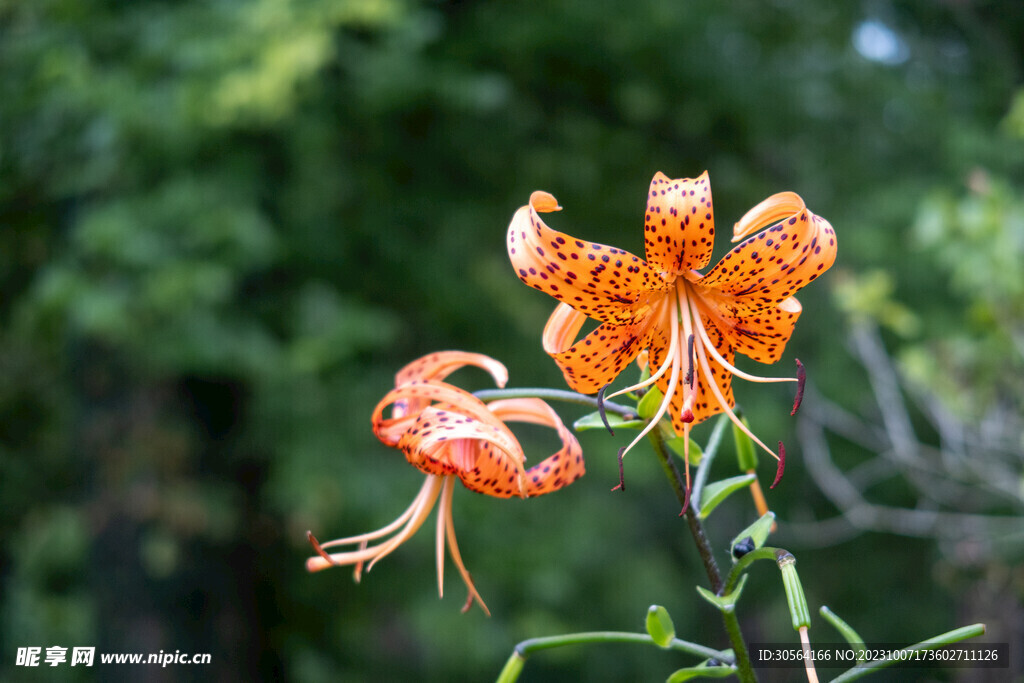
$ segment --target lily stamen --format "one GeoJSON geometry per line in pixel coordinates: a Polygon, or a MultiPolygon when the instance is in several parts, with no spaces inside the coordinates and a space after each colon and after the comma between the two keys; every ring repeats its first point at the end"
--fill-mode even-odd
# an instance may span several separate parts
{"type": "MultiPolygon", "coordinates": [[[[318,557],[308,559],[306,565],[308,571],[314,572],[333,566],[342,566],[370,561],[365,571],[370,571],[378,560],[389,554],[402,543],[418,531],[429,514],[441,490],[442,477],[431,475],[426,480],[410,509],[414,512],[401,531],[384,543],[354,551],[339,553],[322,554],[318,557]]],[[[360,543],[366,540],[362,537],[353,537],[349,539],[340,539],[323,544],[313,545],[321,551],[327,547],[360,543]]],[[[381,529],[374,533],[379,537],[381,529]]],[[[394,523],[387,526],[393,527],[394,523]]]]}
{"type": "Polygon", "coordinates": [[[407,521],[421,505],[422,498],[428,494],[429,488],[426,481],[411,504],[399,517],[384,527],[375,531],[340,539],[333,540],[318,545],[322,548],[328,548],[366,542],[389,534],[407,521]]]}
{"type": "Polygon", "coordinates": [[[476,589],[470,574],[463,563],[456,539],[453,519],[451,502],[454,490],[455,477],[448,476],[442,495],[441,508],[439,512],[439,531],[440,529],[440,520],[444,518],[444,526],[449,548],[449,553],[467,587],[469,594],[466,602],[461,611],[466,612],[471,607],[474,600],[478,603],[487,616],[491,616],[489,610],[476,589]]]}
{"type": "Polygon", "coordinates": [[[731,421],[753,441],[775,459],[779,461],[779,456],[769,448],[755,435],[750,430],[736,415],[722,395],[711,372],[705,351],[705,345],[697,345],[697,350],[700,361],[700,368],[709,386],[716,398],[720,403],[723,410],[729,417],[731,421]]]}
{"type": "Polygon", "coordinates": [[[796,380],[798,384],[793,407],[790,415],[794,416],[800,407],[803,397],[806,379],[806,371],[802,363],[799,359],[795,359],[797,367],[797,375],[796,380]]]}
{"type": "MultiPolygon", "coordinates": [[[[694,384],[693,361],[692,353],[694,342],[694,335],[693,331],[694,325],[688,304],[685,282],[679,282],[676,288],[676,298],[683,327],[683,332],[687,340],[687,375],[684,387],[684,401],[681,414],[681,418],[684,423],[684,429],[687,436],[689,424],[693,422],[693,407],[696,385],[694,384]]],[[[688,478],[688,437],[685,450],[688,478]]]]}
{"type": "Polygon", "coordinates": [[[606,401],[618,396],[647,387],[658,381],[669,369],[672,363],[673,351],[672,341],[670,343],[670,349],[661,365],[659,366],[658,370],[645,379],[625,388],[616,391],[604,397],[606,401]]]}
{"type": "Polygon", "coordinates": [[[694,365],[693,361],[694,343],[695,339],[693,334],[689,334],[687,341],[687,372],[684,379],[684,383],[690,387],[691,391],[695,388],[694,381],[694,365]]]}
{"type": "Polygon", "coordinates": [[[678,338],[679,340],[678,323],[679,314],[676,307],[672,306],[670,310],[670,321],[671,337],[668,357],[671,367],[667,389],[657,411],[648,423],[627,447],[619,455],[620,464],[622,457],[653,430],[667,411],[673,397],[679,377],[678,338]]]}
{"type": "Polygon", "coordinates": [[[703,344],[719,364],[735,376],[752,382],[763,383],[792,382],[798,382],[797,378],[784,377],[778,378],[764,377],[750,374],[740,370],[722,356],[711,341],[704,326],[697,303],[691,300],[690,305],[695,320],[695,324],[703,344]]]}

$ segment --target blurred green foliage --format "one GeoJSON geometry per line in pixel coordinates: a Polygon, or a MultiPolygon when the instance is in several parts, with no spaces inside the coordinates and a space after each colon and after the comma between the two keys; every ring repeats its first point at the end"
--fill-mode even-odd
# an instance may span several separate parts
{"type": "MultiPolygon", "coordinates": [[[[535,188],[552,191],[566,208],[552,223],[584,237],[641,252],[642,195],[656,169],[677,177],[710,170],[721,227],[772,192],[793,188],[838,229],[841,245],[835,281],[853,283],[833,307],[827,285],[809,288],[790,352],[803,358],[822,393],[849,408],[863,405],[867,388],[841,342],[847,311],[875,317],[897,333],[888,340],[915,381],[937,392],[967,421],[992,406],[1021,414],[1024,323],[1021,92],[1024,10],[1018,3],[637,1],[629,4],[325,0],[113,1],[0,1],[0,531],[0,679],[23,679],[32,672],[11,667],[16,646],[93,644],[105,652],[176,650],[214,653],[210,679],[478,681],[496,675],[514,642],[530,636],[599,628],[639,629],[644,605],[666,604],[681,637],[724,646],[712,612],[692,591],[701,569],[679,530],[673,500],[654,462],[637,452],[627,463],[628,491],[613,496],[615,446],[601,433],[582,435],[591,474],[561,494],[523,503],[457,493],[454,511],[464,557],[495,616],[459,615],[460,595],[436,601],[429,539],[415,538],[355,586],[345,570],[305,575],[306,528],[326,537],[358,533],[392,519],[411,500],[420,477],[369,433],[368,415],[400,365],[428,351],[452,347],[488,353],[508,363],[514,385],[562,385],[537,338],[552,301],[516,283],[503,252],[506,222],[535,188]]],[[[811,603],[827,602],[873,641],[908,641],[952,626],[971,575],[957,567],[912,585],[885,567],[949,565],[928,542],[871,535],[799,558],[811,603]]],[[[686,662],[618,650],[553,653],[531,665],[531,680],[636,680],[665,675],[686,662]]],[[[742,386],[736,392],[757,432],[787,438],[786,394],[742,386]]],[[[754,577],[746,591],[758,614],[743,614],[753,635],[777,633],[787,614],[774,577],[754,577]]],[[[769,499],[781,519],[827,513],[793,457],[785,485],[769,499]]],[[[721,509],[712,531],[725,540],[754,519],[721,509]]],[[[1004,592],[1019,606],[1024,576],[995,559],[1004,592]]],[[[528,457],[538,457],[554,444],[528,438],[528,457]]]]}

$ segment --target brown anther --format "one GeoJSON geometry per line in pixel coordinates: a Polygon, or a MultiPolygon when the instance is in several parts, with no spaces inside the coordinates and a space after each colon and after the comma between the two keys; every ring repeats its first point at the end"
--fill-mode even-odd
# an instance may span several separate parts
{"type": "Polygon", "coordinates": [[[597,397],[597,405],[600,418],[605,427],[611,436],[614,436],[614,432],[607,419],[604,402],[605,401],[604,396],[605,392],[610,385],[605,385],[598,390],[597,397]]]}
{"type": "Polygon", "coordinates": [[[806,377],[806,372],[804,367],[800,360],[796,358],[797,372],[797,388],[793,407],[791,412],[791,416],[795,415],[801,404],[804,392],[806,377]]]}
{"type": "Polygon", "coordinates": [[[689,334],[687,342],[687,360],[688,364],[686,374],[684,378],[684,383],[690,387],[693,391],[695,377],[693,360],[694,342],[694,334],[689,334]]]}
{"type": "Polygon", "coordinates": [[[473,593],[470,591],[467,596],[466,602],[461,609],[461,613],[467,613],[471,608],[475,600],[473,593]]]}
{"type": "Polygon", "coordinates": [[[779,441],[778,443],[779,457],[777,468],[776,476],[772,484],[769,488],[772,489],[779,483],[783,475],[785,467],[785,458],[786,456],[783,442],[779,441]]]}
{"type": "Polygon", "coordinates": [[[683,504],[681,511],[678,516],[682,517],[688,512],[690,507],[691,487],[687,486],[685,489],[685,494],[683,504]]]}
{"type": "Polygon", "coordinates": [[[624,491],[624,480],[623,457],[625,451],[627,447],[621,447],[617,453],[619,472],[619,484],[612,488],[611,491],[622,490],[624,491]]]}
{"type": "Polygon", "coordinates": [[[307,531],[307,538],[311,544],[315,552],[321,557],[332,565],[337,566],[343,566],[335,561],[321,546],[311,531],[307,531]]]}

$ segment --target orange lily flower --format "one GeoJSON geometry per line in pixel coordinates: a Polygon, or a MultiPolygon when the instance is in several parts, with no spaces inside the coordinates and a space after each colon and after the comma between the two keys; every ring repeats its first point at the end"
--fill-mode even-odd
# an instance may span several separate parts
{"type": "Polygon", "coordinates": [[[312,572],[335,566],[354,565],[356,581],[360,579],[364,561],[369,563],[367,570],[416,533],[440,498],[436,532],[436,558],[439,593],[443,598],[444,542],[469,591],[464,612],[476,601],[486,614],[490,614],[463,563],[456,540],[452,516],[452,498],[456,478],[473,491],[500,498],[538,496],[567,486],[585,473],[580,445],[552,408],[537,398],[499,400],[486,404],[469,393],[442,381],[452,372],[469,364],[487,370],[501,388],[507,381],[507,370],[500,362],[480,354],[450,351],[430,354],[406,366],[396,374],[396,386],[377,404],[372,417],[374,432],[384,444],[401,449],[409,462],[428,476],[412,504],[395,521],[378,530],[321,544],[308,535],[318,555],[307,560],[307,569],[312,572]],[[528,470],[521,446],[504,422],[524,422],[555,428],[563,446],[555,453],[528,470]],[[329,554],[326,548],[358,544],[358,549],[329,554]],[[367,543],[391,535],[388,539],[371,547],[367,543]],[[390,405],[390,417],[383,416],[390,405]]]}
{"type": "Polygon", "coordinates": [[[733,241],[749,237],[723,257],[707,274],[698,272],[710,263],[715,235],[709,178],[706,172],[696,179],[671,179],[659,172],[654,176],[648,193],[644,235],[646,260],[620,249],[580,240],[549,228],[538,214],[562,209],[552,195],[538,190],[514,216],[507,232],[509,257],[521,281],[560,300],[543,333],[543,348],[556,361],[571,389],[588,394],[604,389],[642,351],[647,350],[651,377],[608,397],[656,384],[664,397],[652,421],[620,455],[633,448],[668,411],[676,434],[688,437],[691,426],[722,411],[776,460],[780,457],[753,435],[735,415],[731,381],[733,376],[756,382],[794,381],[798,378],[763,378],[741,371],[733,365],[736,352],[767,364],[779,360],[802,308],[792,295],[824,272],[833,264],[837,249],[835,232],[826,220],[809,212],[800,196],[788,191],[774,195],[754,207],[735,225],[733,241]],[[588,316],[602,323],[580,341],[575,340],[588,316]]]}

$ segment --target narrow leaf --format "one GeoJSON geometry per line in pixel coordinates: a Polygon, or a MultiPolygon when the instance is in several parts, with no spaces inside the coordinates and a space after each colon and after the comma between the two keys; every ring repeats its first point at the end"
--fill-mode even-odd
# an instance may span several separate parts
{"type": "MultiPolygon", "coordinates": [[[[573,427],[577,432],[585,431],[595,429],[606,429],[598,412],[594,412],[583,416],[574,422],[573,427]]],[[[622,416],[612,413],[606,413],[607,421],[612,428],[626,428],[641,429],[646,423],[641,420],[626,420],[622,416]]]]}
{"type": "MultiPolygon", "coordinates": [[[[666,440],[666,444],[672,452],[681,458],[685,458],[685,437],[680,436],[676,436],[666,440]]],[[[693,466],[699,466],[703,458],[703,452],[699,445],[690,438],[689,451],[689,464],[693,466]]]]}
{"type": "Polygon", "coordinates": [[[863,653],[865,646],[864,641],[854,629],[826,606],[822,605],[818,612],[839,632],[855,651],[859,653],[858,661],[863,661],[864,658],[863,653]]]}
{"type": "Polygon", "coordinates": [[[639,416],[645,419],[650,419],[656,414],[664,398],[663,394],[656,386],[652,386],[640,400],[637,405],[637,412],[639,416]]]}
{"type": "Polygon", "coordinates": [[[706,589],[700,586],[696,586],[698,592],[705,600],[724,613],[730,613],[735,610],[735,606],[739,599],[746,582],[748,575],[744,574],[740,579],[735,589],[729,594],[722,596],[718,596],[706,589]]]}
{"type": "Polygon", "coordinates": [[[756,478],[756,474],[745,474],[715,482],[705,486],[701,494],[699,515],[703,519],[707,518],[712,511],[731,494],[751,484],[756,478]]]}
{"type": "MultiPolygon", "coordinates": [[[[749,436],[735,424],[732,424],[732,428],[737,457],[739,468],[741,472],[749,472],[756,469],[757,463],[757,459],[753,443],[749,436]]],[[[744,425],[748,425],[746,418],[741,418],[744,425]]]]}
{"type": "Polygon", "coordinates": [[[677,683],[698,678],[725,678],[735,674],[736,672],[734,668],[729,666],[719,665],[709,666],[707,661],[702,663],[694,667],[689,667],[678,670],[669,676],[666,683],[677,683]]]}

